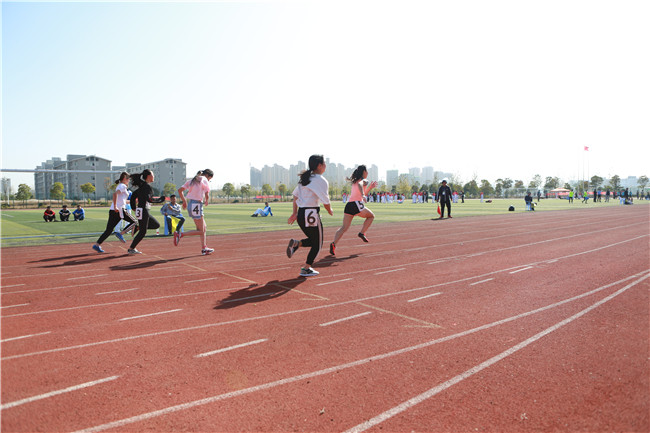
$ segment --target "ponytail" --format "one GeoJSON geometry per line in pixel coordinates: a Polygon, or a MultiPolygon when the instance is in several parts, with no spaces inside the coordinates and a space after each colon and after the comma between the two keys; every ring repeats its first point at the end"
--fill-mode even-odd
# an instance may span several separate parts
{"type": "Polygon", "coordinates": [[[346,179],[352,183],[358,182],[359,180],[363,179],[363,174],[367,169],[365,165],[359,165],[353,172],[350,177],[346,178],[346,179]]]}
{"type": "Polygon", "coordinates": [[[310,177],[320,164],[326,163],[325,162],[323,155],[312,155],[309,159],[309,169],[304,171],[300,173],[300,177],[299,184],[303,186],[307,186],[311,181],[310,177]]]}
{"type": "Polygon", "coordinates": [[[210,169],[206,169],[202,171],[198,171],[197,173],[192,179],[190,183],[194,185],[200,183],[199,176],[211,177],[211,179],[214,175],[212,170],[210,169]]]}
{"type": "Polygon", "coordinates": [[[130,175],[131,179],[131,183],[135,186],[139,187],[143,185],[146,181],[147,177],[153,173],[148,169],[146,169],[141,173],[137,173],[130,175]]]}
{"type": "Polygon", "coordinates": [[[120,183],[123,179],[130,176],[128,172],[122,172],[120,175],[119,179],[115,181],[115,183],[116,185],[120,183]]]}

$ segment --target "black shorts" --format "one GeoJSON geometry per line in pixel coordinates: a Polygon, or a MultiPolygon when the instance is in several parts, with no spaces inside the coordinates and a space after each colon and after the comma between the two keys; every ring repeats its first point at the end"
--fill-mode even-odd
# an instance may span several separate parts
{"type": "Polygon", "coordinates": [[[345,207],[344,212],[345,214],[354,215],[352,216],[359,214],[365,207],[363,202],[361,201],[351,201],[353,202],[348,202],[345,207]]]}

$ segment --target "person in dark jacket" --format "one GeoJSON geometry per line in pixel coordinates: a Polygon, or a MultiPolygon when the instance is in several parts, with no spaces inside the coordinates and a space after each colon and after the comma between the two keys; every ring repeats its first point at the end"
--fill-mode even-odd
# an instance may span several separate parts
{"type": "Polygon", "coordinates": [[[447,207],[448,213],[448,217],[452,219],[451,212],[451,202],[452,196],[451,190],[447,184],[447,180],[443,179],[437,195],[435,200],[440,203],[441,209],[441,213],[439,219],[444,218],[445,206],[447,207]]]}
{"type": "Polygon", "coordinates": [[[144,172],[131,175],[131,184],[139,188],[132,193],[130,202],[132,209],[135,209],[135,214],[139,224],[138,226],[139,230],[137,234],[134,238],[128,250],[128,254],[142,254],[135,248],[145,236],[148,228],[157,229],[160,227],[160,223],[149,214],[150,203],[161,203],[165,201],[165,196],[162,196],[157,199],[153,199],[153,190],[150,184],[154,181],[154,173],[145,168],[144,172]]]}

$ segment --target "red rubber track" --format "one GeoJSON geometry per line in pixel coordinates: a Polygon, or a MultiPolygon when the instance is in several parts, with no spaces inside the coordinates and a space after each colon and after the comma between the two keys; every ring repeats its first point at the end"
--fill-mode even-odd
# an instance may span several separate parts
{"type": "Polygon", "coordinates": [[[302,238],[300,230],[258,234],[210,236],[215,254],[201,257],[198,237],[186,237],[174,248],[171,238],[146,238],[140,246],[143,256],[129,256],[121,242],[105,243],[106,255],[93,252],[90,244],[2,249],[1,278],[2,431],[273,431],[536,431],[649,431],[650,206],[633,206],[373,225],[364,244],[350,231],[338,244],[336,258],[325,251],[335,229],[326,230],[324,247],[315,266],[321,276],[304,279],[297,276],[307,252],[300,248],[291,260],[284,253],[289,237],[302,238]]]}

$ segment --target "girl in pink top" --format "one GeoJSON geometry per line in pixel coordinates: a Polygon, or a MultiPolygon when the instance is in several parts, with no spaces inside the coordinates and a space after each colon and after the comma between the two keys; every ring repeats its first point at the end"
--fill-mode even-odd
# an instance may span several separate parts
{"type": "Polygon", "coordinates": [[[190,215],[194,221],[196,226],[196,230],[190,231],[184,233],[174,232],[174,246],[179,244],[181,237],[196,235],[201,236],[202,248],[202,255],[209,255],[215,250],[207,247],[207,227],[204,219],[203,210],[203,206],[208,206],[210,188],[209,181],[213,176],[213,170],[206,169],[197,173],[195,177],[185,183],[182,187],[178,189],[178,193],[181,198],[183,209],[188,209],[190,215]]]}
{"type": "Polygon", "coordinates": [[[364,205],[365,201],[365,197],[377,184],[376,180],[369,184],[365,179],[368,175],[368,173],[365,165],[360,165],[347,180],[352,182],[351,191],[348,203],[345,205],[343,224],[336,232],[334,240],[330,245],[330,254],[335,255],[336,244],[349,228],[355,215],[365,218],[361,231],[357,235],[365,242],[369,242],[365,234],[372,223],[374,219],[374,213],[364,205]]]}

